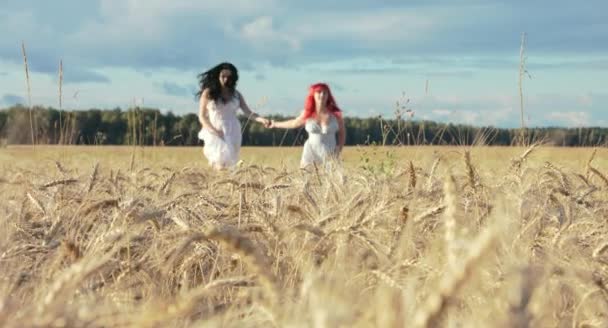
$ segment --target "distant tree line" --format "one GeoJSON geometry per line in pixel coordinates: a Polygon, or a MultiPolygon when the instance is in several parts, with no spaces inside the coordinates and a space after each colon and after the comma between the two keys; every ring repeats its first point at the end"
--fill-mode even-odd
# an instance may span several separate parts
{"type": "MultiPolygon", "coordinates": [[[[197,145],[202,143],[198,138],[200,125],[196,113],[176,115],[171,112],[161,113],[158,109],[148,108],[140,108],[104,110],[99,109],[60,111],[54,108],[35,107],[31,111],[26,107],[18,105],[0,110],[0,140],[6,144],[32,144],[32,136],[36,144],[136,145],[155,145],[160,146],[197,145]]],[[[376,116],[368,118],[346,117],[347,145],[381,144],[390,145],[464,145],[478,144],[499,145],[517,145],[521,135],[519,129],[512,129],[438,123],[431,121],[409,120],[398,117],[388,118],[376,116]]],[[[607,127],[564,128],[547,127],[526,129],[525,135],[528,140],[542,140],[546,143],[558,146],[591,146],[606,145],[607,127]]],[[[301,129],[288,130],[266,129],[258,123],[248,121],[246,117],[241,117],[243,129],[243,145],[266,146],[284,146],[301,145],[306,138],[306,132],[301,129]]],[[[289,118],[280,116],[271,116],[271,118],[280,120],[289,118]]]]}

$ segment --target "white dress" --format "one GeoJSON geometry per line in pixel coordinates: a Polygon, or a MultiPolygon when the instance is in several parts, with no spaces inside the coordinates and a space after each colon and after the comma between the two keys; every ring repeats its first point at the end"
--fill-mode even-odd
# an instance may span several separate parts
{"type": "Polygon", "coordinates": [[[314,119],[308,119],[305,124],[305,129],[308,134],[308,138],[304,145],[300,166],[305,167],[314,163],[317,164],[324,164],[329,162],[328,160],[336,158],[336,134],[339,128],[337,120],[335,116],[331,115],[327,126],[321,125],[314,119]]]}
{"type": "Polygon", "coordinates": [[[211,165],[220,165],[224,167],[234,166],[238,161],[242,138],[241,126],[237,116],[237,112],[240,107],[240,101],[236,94],[232,99],[226,102],[211,100],[206,104],[211,125],[218,130],[223,131],[223,139],[207,129],[201,129],[198,135],[199,139],[204,141],[203,153],[211,165]]]}

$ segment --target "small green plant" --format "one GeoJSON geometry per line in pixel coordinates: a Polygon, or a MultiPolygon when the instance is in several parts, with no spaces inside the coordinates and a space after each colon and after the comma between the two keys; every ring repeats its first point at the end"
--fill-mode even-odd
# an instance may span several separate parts
{"type": "Polygon", "coordinates": [[[424,139],[413,135],[412,123],[411,121],[414,115],[413,109],[409,106],[410,100],[404,91],[399,100],[396,101],[394,114],[395,116],[393,120],[384,120],[381,115],[379,116],[380,122],[381,142],[371,141],[369,134],[365,143],[365,147],[359,147],[358,150],[361,159],[359,167],[370,174],[379,175],[392,175],[396,169],[397,159],[393,146],[417,145],[424,139]]]}
{"type": "Polygon", "coordinates": [[[390,147],[381,146],[377,142],[366,143],[366,147],[358,147],[357,150],[360,154],[360,158],[361,158],[359,166],[364,171],[374,175],[392,175],[396,166],[397,160],[395,153],[390,147]]]}

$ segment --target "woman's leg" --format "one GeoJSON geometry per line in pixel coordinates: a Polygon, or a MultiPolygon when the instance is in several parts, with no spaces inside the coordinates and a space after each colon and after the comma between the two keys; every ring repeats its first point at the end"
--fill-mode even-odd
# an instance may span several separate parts
{"type": "Polygon", "coordinates": [[[216,170],[218,171],[225,170],[226,168],[226,166],[220,163],[215,162],[211,162],[213,163],[210,163],[211,167],[216,170]]]}

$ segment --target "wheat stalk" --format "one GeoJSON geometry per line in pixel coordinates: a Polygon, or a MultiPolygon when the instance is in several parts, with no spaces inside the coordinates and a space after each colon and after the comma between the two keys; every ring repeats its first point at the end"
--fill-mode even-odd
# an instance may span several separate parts
{"type": "Polygon", "coordinates": [[[494,230],[488,229],[478,236],[472,245],[469,253],[461,266],[453,268],[445,277],[441,282],[438,289],[431,294],[426,300],[423,306],[417,310],[414,319],[414,327],[424,327],[435,326],[435,321],[446,308],[449,300],[466,282],[471,277],[476,265],[497,241],[494,230]]]}
{"type": "Polygon", "coordinates": [[[596,175],[597,176],[603,181],[606,186],[608,186],[608,178],[598,170],[595,168],[591,166],[589,166],[589,171],[596,175]]]}
{"type": "Polygon", "coordinates": [[[25,43],[22,40],[22,56],[23,54],[25,72],[27,92],[28,96],[29,118],[30,122],[31,136],[32,145],[36,146],[35,129],[34,125],[35,125],[32,111],[31,92],[29,72],[25,43]]]}
{"type": "Polygon", "coordinates": [[[523,81],[526,74],[528,74],[526,67],[526,60],[527,58],[525,54],[526,43],[527,43],[526,33],[522,33],[521,40],[520,55],[519,78],[519,85],[520,107],[521,112],[520,119],[520,144],[525,146],[526,138],[525,132],[524,113],[524,106],[523,85],[523,81]]]}
{"type": "Polygon", "coordinates": [[[44,215],[46,215],[46,210],[40,201],[33,196],[33,195],[28,192],[27,194],[26,192],[27,197],[36,208],[44,215]]]}
{"type": "Polygon", "coordinates": [[[477,186],[476,180],[476,176],[474,167],[473,167],[469,150],[466,150],[464,153],[465,165],[466,163],[467,171],[468,183],[470,187],[474,190],[476,190],[476,184],[477,186]]]}
{"type": "Polygon", "coordinates": [[[81,214],[82,216],[86,216],[91,213],[99,209],[106,207],[118,207],[119,201],[118,199],[104,199],[106,200],[101,200],[96,202],[92,204],[88,207],[83,210],[82,210],[81,214]]]}
{"type": "Polygon", "coordinates": [[[97,162],[94,166],[93,170],[90,176],[89,183],[87,187],[86,192],[87,194],[91,192],[97,180],[98,176],[99,162],[97,162]]]}
{"type": "Polygon", "coordinates": [[[78,180],[76,179],[59,179],[47,183],[43,185],[41,185],[39,189],[43,190],[48,188],[60,185],[67,185],[72,184],[78,182],[78,180]]]}
{"type": "Polygon", "coordinates": [[[585,168],[586,166],[586,178],[589,179],[590,175],[590,170],[591,164],[593,161],[595,157],[597,152],[597,148],[594,148],[587,162],[585,168]]]}
{"type": "Polygon", "coordinates": [[[409,170],[408,168],[409,176],[409,186],[411,190],[415,189],[417,180],[416,177],[416,173],[415,168],[412,161],[409,161],[409,170]]]}
{"type": "Polygon", "coordinates": [[[433,163],[427,180],[427,190],[430,191],[432,190],[432,184],[434,175],[439,164],[441,159],[440,157],[437,157],[433,163]]]}
{"type": "Polygon", "coordinates": [[[516,168],[514,169],[520,170],[522,165],[526,160],[529,155],[538,147],[538,143],[534,143],[528,147],[518,158],[512,160],[511,168],[516,168]]]}
{"type": "Polygon", "coordinates": [[[445,232],[445,244],[448,267],[450,268],[454,267],[456,260],[455,248],[456,240],[456,217],[458,210],[458,203],[456,183],[452,175],[450,175],[445,180],[444,185],[445,201],[447,205],[444,215],[445,223],[444,222],[445,232]]]}
{"type": "Polygon", "coordinates": [[[175,171],[174,173],[173,171],[172,173],[163,183],[158,190],[159,194],[164,192],[165,196],[169,191],[169,187],[176,175],[175,171]]]}
{"type": "Polygon", "coordinates": [[[415,217],[413,220],[414,223],[418,223],[426,219],[442,213],[446,209],[447,205],[441,205],[431,208],[415,217]]]}
{"type": "Polygon", "coordinates": [[[72,265],[57,278],[50,287],[43,300],[42,305],[39,309],[39,312],[44,316],[48,312],[51,305],[60,303],[67,296],[68,292],[73,290],[84,279],[100,269],[110,261],[114,252],[110,252],[99,258],[91,257],[87,258],[72,265]]]}
{"type": "Polygon", "coordinates": [[[276,278],[273,273],[269,270],[269,266],[270,262],[268,258],[262,254],[251,240],[240,234],[236,230],[225,227],[220,228],[216,227],[205,234],[208,239],[218,241],[229,247],[233,251],[241,255],[260,275],[261,281],[272,296],[272,300],[276,300],[278,293],[276,282],[276,278]]]}
{"type": "Polygon", "coordinates": [[[58,89],[59,97],[59,135],[60,133],[59,140],[59,144],[63,144],[63,139],[62,118],[62,96],[63,76],[63,62],[64,61],[60,60],[59,67],[59,91],[58,89]]]}
{"type": "Polygon", "coordinates": [[[602,258],[602,254],[607,250],[608,250],[608,242],[605,242],[599,246],[593,251],[592,256],[595,260],[608,264],[608,260],[606,260],[602,258]]]}

